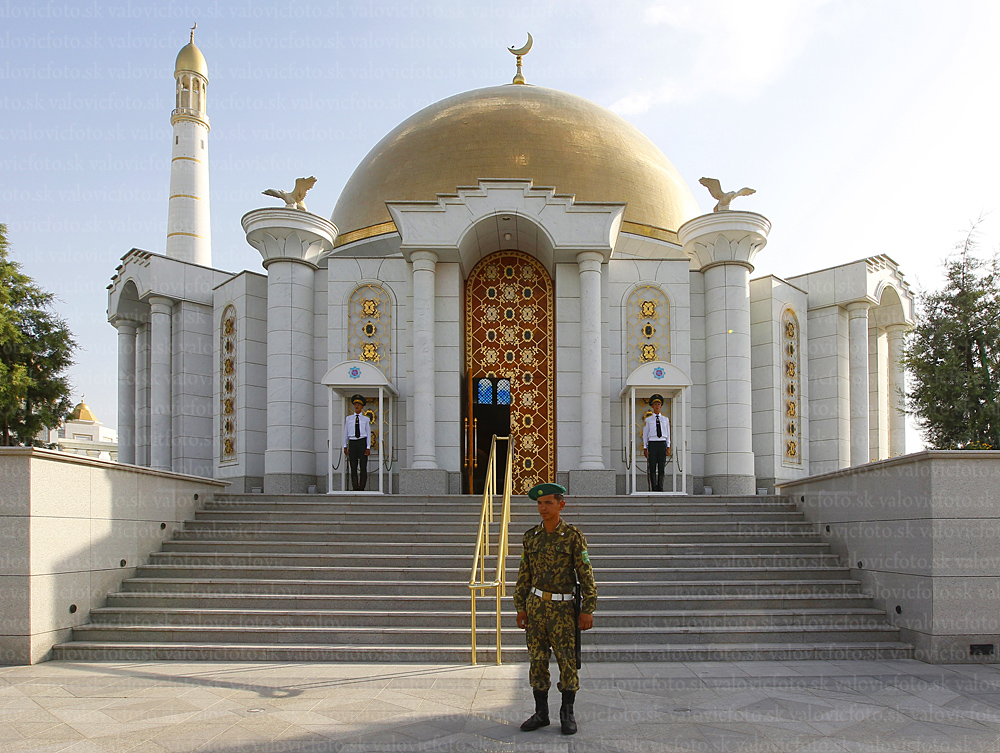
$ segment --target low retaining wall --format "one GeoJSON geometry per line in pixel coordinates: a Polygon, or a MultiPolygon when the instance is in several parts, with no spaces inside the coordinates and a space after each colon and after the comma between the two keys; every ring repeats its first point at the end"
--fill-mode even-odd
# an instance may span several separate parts
{"type": "Polygon", "coordinates": [[[0,664],[28,664],[45,660],[54,644],[68,640],[72,628],[87,621],[91,608],[101,605],[109,592],[116,591],[123,579],[130,576],[202,504],[227,486],[224,482],[103,461],[54,451],[31,448],[0,448],[0,664]]]}
{"type": "Polygon", "coordinates": [[[916,658],[932,663],[997,662],[1000,651],[1000,451],[928,451],[780,484],[780,493],[790,496],[837,553],[901,631],[902,639],[916,645],[916,658]]]}

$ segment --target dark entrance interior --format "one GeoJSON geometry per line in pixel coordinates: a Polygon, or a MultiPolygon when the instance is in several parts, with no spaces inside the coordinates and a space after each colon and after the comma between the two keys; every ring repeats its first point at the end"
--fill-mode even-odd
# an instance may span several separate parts
{"type": "MultiPolygon", "coordinates": [[[[465,444],[466,460],[463,487],[472,494],[484,493],[490,449],[494,435],[506,438],[510,433],[511,379],[485,376],[473,376],[466,380],[467,404],[471,419],[466,422],[467,431],[465,444]]],[[[498,492],[503,491],[504,473],[508,448],[508,442],[498,442],[496,462],[498,492]]]]}

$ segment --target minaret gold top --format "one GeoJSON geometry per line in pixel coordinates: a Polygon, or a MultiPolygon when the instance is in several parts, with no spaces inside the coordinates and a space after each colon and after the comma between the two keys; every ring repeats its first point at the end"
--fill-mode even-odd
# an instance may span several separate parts
{"type": "Polygon", "coordinates": [[[530,33],[528,33],[526,43],[523,47],[516,49],[512,46],[507,49],[516,56],[516,61],[517,69],[516,74],[512,81],[513,84],[525,84],[526,82],[522,72],[522,57],[530,51],[533,41],[530,33]]]}

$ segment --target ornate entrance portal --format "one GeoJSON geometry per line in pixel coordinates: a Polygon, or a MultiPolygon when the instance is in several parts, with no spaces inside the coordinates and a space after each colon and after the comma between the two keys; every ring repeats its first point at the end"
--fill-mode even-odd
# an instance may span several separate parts
{"type": "Polygon", "coordinates": [[[554,343],[554,305],[552,280],[543,266],[530,255],[517,251],[498,251],[482,259],[471,272],[466,283],[465,310],[465,361],[467,372],[467,399],[464,403],[466,432],[466,459],[464,487],[480,493],[485,475],[485,459],[489,451],[489,437],[511,435],[514,440],[513,493],[522,494],[538,483],[554,480],[555,462],[554,343]]]}

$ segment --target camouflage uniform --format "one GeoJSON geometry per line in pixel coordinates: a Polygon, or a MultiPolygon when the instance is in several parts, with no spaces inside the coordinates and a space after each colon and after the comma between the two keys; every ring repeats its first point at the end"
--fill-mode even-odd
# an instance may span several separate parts
{"type": "Polygon", "coordinates": [[[548,534],[541,523],[525,533],[517,582],[513,597],[516,610],[527,613],[526,640],[530,658],[529,681],[532,689],[546,691],[550,688],[549,667],[551,652],[555,653],[560,672],[559,691],[578,691],[579,685],[575,656],[576,622],[573,601],[546,601],[530,592],[532,587],[549,593],[568,594],[573,592],[578,576],[582,591],[582,613],[593,613],[596,607],[597,592],[584,534],[561,519],[556,529],[548,534]]]}

